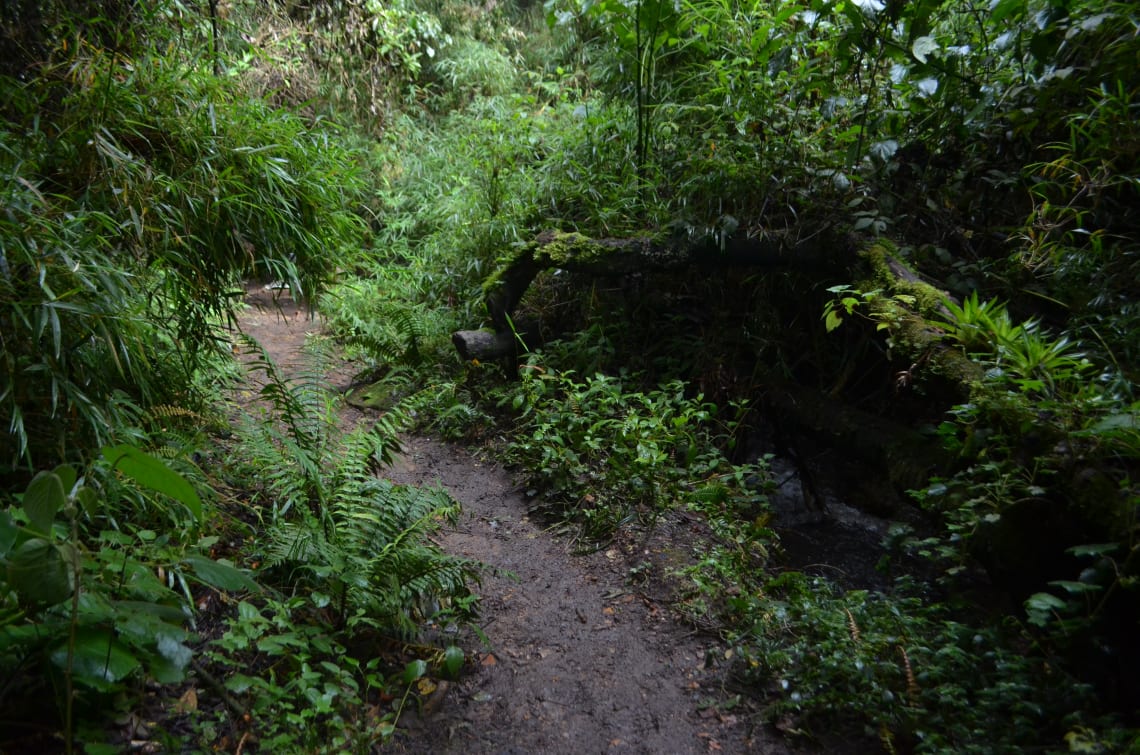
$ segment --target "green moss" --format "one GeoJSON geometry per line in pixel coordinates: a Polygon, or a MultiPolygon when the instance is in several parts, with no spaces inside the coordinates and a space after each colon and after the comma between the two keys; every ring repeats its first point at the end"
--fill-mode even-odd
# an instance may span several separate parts
{"type": "Polygon", "coordinates": [[[482,284],[482,292],[485,300],[486,299],[496,294],[503,284],[503,273],[506,267],[501,267],[486,278],[482,284]]]}
{"type": "Polygon", "coordinates": [[[390,383],[383,379],[375,383],[355,389],[349,393],[346,400],[349,405],[359,408],[380,410],[389,408],[393,402],[390,383]]]}
{"type": "Polygon", "coordinates": [[[533,245],[527,244],[517,247],[510,255],[497,260],[497,266],[493,272],[485,278],[482,284],[482,290],[485,297],[494,293],[503,285],[505,276],[522,258],[533,254],[533,245]]]}
{"type": "Polygon", "coordinates": [[[887,261],[888,255],[895,256],[897,249],[894,244],[884,239],[877,242],[859,254],[867,261],[872,270],[874,279],[884,285],[888,285],[893,279],[887,261]]]}
{"type": "Polygon", "coordinates": [[[898,265],[905,265],[897,254],[897,248],[888,240],[878,240],[861,254],[870,269],[870,280],[858,282],[855,287],[865,291],[878,290],[885,294],[873,303],[882,320],[890,323],[890,328],[895,347],[914,359],[923,359],[931,371],[942,376],[968,395],[983,378],[983,368],[971,359],[959,348],[943,343],[943,334],[936,324],[929,322],[927,317],[940,311],[945,300],[945,294],[936,287],[921,281],[900,279],[892,269],[888,259],[898,265]],[[913,303],[904,302],[895,297],[901,296],[913,297],[913,303]]]}
{"type": "Polygon", "coordinates": [[[902,347],[906,353],[919,357],[925,354],[930,354],[926,358],[932,371],[943,376],[952,383],[961,386],[968,394],[974,385],[982,380],[985,372],[980,365],[972,360],[958,347],[942,343],[942,333],[936,330],[922,317],[911,312],[899,319],[892,330],[896,344],[902,347]]]}
{"type": "Polygon", "coordinates": [[[542,254],[549,260],[550,266],[554,267],[571,262],[582,264],[588,263],[604,255],[607,249],[601,244],[577,232],[566,232],[556,231],[552,239],[543,245],[542,254]]]}
{"type": "Polygon", "coordinates": [[[861,254],[871,268],[873,283],[866,289],[879,288],[894,294],[900,294],[913,297],[915,301],[914,307],[917,312],[924,315],[936,312],[942,305],[945,299],[945,294],[934,286],[918,280],[906,280],[898,278],[891,269],[887,259],[890,258],[910,272],[914,273],[899,257],[895,245],[887,240],[879,240],[861,254]]]}

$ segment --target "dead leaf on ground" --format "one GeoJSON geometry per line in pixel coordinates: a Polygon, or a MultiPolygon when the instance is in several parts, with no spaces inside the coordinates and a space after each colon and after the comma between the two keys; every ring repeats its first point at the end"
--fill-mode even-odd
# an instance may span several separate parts
{"type": "Polygon", "coordinates": [[[198,698],[195,688],[190,688],[184,693],[174,705],[173,708],[176,713],[183,714],[189,713],[197,710],[198,706],[198,698]]]}
{"type": "Polygon", "coordinates": [[[484,658],[481,663],[481,665],[486,666],[493,666],[497,664],[497,658],[492,654],[488,653],[484,658]]]}

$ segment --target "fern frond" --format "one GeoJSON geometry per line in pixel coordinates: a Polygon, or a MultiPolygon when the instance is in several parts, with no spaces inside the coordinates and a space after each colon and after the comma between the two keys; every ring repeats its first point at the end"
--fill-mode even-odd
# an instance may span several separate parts
{"type": "Polygon", "coordinates": [[[245,334],[239,334],[243,352],[251,358],[251,367],[264,375],[265,382],[259,392],[260,397],[271,405],[279,418],[299,445],[314,448],[325,440],[331,424],[327,400],[326,379],[323,373],[315,370],[302,371],[293,381],[286,379],[263,346],[255,339],[245,334]]]}
{"type": "Polygon", "coordinates": [[[429,314],[423,310],[410,305],[371,301],[365,307],[345,306],[338,309],[334,325],[339,338],[347,344],[358,348],[369,358],[382,363],[398,364],[416,366],[422,361],[425,341],[432,329],[429,325],[429,314]]]}
{"type": "Polygon", "coordinates": [[[149,419],[172,419],[185,420],[202,424],[206,424],[210,421],[198,412],[182,407],[165,404],[158,404],[147,409],[145,415],[149,419]]]}

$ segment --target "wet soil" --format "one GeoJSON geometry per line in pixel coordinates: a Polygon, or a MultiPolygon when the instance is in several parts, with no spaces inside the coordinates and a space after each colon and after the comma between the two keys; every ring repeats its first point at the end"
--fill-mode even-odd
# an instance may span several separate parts
{"type": "MultiPolygon", "coordinates": [[[[593,554],[575,555],[573,542],[540,517],[489,450],[470,450],[423,437],[409,437],[389,477],[400,483],[444,486],[463,506],[458,525],[435,536],[447,551],[486,564],[489,568],[475,592],[480,596],[478,633],[466,631],[455,638],[467,654],[465,673],[404,715],[391,747],[400,752],[529,753],[622,753],[792,752],[777,733],[759,724],[756,717],[726,709],[728,675],[722,646],[672,615],[663,585],[634,579],[637,564],[663,563],[684,548],[673,543],[701,537],[700,523],[680,515],[658,525],[651,539],[627,538],[593,554]]],[[[320,333],[321,321],[299,311],[286,294],[271,302],[271,292],[251,288],[248,311],[240,318],[241,329],[258,340],[286,374],[307,364],[302,348],[308,335],[320,333]]],[[[352,382],[354,367],[344,363],[329,375],[330,386],[344,392],[352,382]]],[[[367,414],[345,405],[344,418],[348,425],[367,420],[367,414]]]]}

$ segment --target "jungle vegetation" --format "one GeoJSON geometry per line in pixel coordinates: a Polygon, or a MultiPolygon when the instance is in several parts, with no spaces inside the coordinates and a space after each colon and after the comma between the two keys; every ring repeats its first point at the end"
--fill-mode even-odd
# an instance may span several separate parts
{"type": "Polygon", "coordinates": [[[369,751],[383,745],[418,679],[459,673],[463,650],[415,643],[422,623],[470,621],[479,566],[442,553],[427,536],[457,511],[446,492],[393,486],[378,475],[411,429],[473,444],[499,443],[550,514],[572,522],[583,549],[685,507],[716,532],[680,573],[674,609],[730,648],[736,687],[760,720],[795,738],[841,726],[888,752],[1123,751],[1137,748],[1140,630],[1140,227],[1140,14],[1132,3],[1083,0],[523,0],[209,0],[7,0],[0,8],[0,713],[5,748],[52,740],[68,752],[109,753],[122,717],[149,694],[177,698],[189,673],[223,680],[227,705],[157,733],[170,749],[237,745],[254,714],[260,751],[369,751]],[[727,256],[740,242],[774,239],[811,257],[773,270],[730,259],[675,272],[539,273],[511,317],[539,334],[503,358],[461,361],[450,334],[490,324],[484,287],[543,232],[707,243],[727,256]],[[316,364],[343,350],[364,365],[383,419],[345,435],[319,375],[288,381],[259,346],[229,329],[249,280],[279,280],[325,313],[338,344],[312,343],[316,364]],[[796,459],[800,477],[894,523],[878,551],[880,583],[858,586],[788,566],[773,505],[779,460],[796,459]],[[231,389],[248,369],[263,376],[262,412],[236,404],[231,389]],[[353,652],[389,640],[399,653],[353,652]]]}

